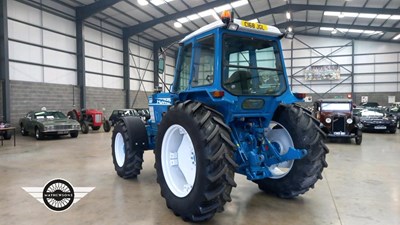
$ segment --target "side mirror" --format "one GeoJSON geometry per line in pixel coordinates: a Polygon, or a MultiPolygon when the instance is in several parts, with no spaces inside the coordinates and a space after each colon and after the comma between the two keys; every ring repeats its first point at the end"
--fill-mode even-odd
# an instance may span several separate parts
{"type": "Polygon", "coordinates": [[[165,69],[165,59],[163,58],[159,58],[158,67],[158,72],[159,74],[163,74],[165,69]]]}

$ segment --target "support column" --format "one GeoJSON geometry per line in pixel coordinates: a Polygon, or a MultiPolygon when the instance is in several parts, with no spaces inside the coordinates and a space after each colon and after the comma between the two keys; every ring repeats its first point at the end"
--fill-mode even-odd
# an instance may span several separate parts
{"type": "Polygon", "coordinates": [[[355,51],[354,44],[354,40],[352,40],[352,56],[351,73],[351,94],[353,102],[354,104],[356,101],[354,94],[354,55],[355,51]]]}
{"type": "Polygon", "coordinates": [[[80,107],[81,109],[86,108],[86,89],[85,68],[85,41],[83,33],[84,21],[80,19],[76,20],[76,36],[77,58],[77,79],[78,85],[80,89],[80,107]]]}
{"type": "Polygon", "coordinates": [[[10,122],[10,91],[9,68],[9,62],[8,39],[8,25],[7,4],[7,0],[2,0],[4,1],[0,1],[0,79],[2,86],[2,95],[3,105],[2,103],[3,111],[4,121],[10,122]]]}
{"type": "Polygon", "coordinates": [[[158,44],[154,43],[153,46],[153,71],[154,75],[153,77],[154,85],[154,89],[157,90],[158,90],[159,86],[159,82],[158,65],[159,64],[158,51],[160,47],[158,44]]]}
{"type": "Polygon", "coordinates": [[[293,91],[293,45],[294,47],[293,43],[294,39],[292,37],[291,42],[291,91],[293,91]]]}
{"type": "Polygon", "coordinates": [[[125,96],[125,106],[126,108],[130,108],[131,107],[130,102],[130,62],[129,57],[130,59],[129,48],[129,37],[124,36],[123,39],[123,77],[125,96]]]}

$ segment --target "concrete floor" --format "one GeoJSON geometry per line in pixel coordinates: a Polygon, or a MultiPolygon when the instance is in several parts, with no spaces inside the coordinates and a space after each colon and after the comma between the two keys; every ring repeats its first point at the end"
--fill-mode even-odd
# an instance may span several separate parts
{"type": "MultiPolygon", "coordinates": [[[[145,152],[144,166],[141,175],[136,180],[125,180],[118,177],[114,171],[110,149],[111,133],[93,132],[86,135],[80,134],[77,140],[66,137],[41,141],[37,141],[32,137],[17,136],[17,146],[13,147],[10,141],[4,142],[4,146],[0,146],[0,224],[141,224],[186,224],[166,207],[156,180],[156,173],[153,167],[154,159],[152,151],[145,152]],[[57,213],[50,211],[26,192],[21,187],[43,186],[46,182],[55,178],[64,178],[75,186],[86,187],[96,187],[93,191],[65,212],[57,213]]],[[[324,179],[318,182],[315,188],[304,195],[292,200],[284,200],[262,193],[255,184],[246,180],[244,176],[238,175],[234,178],[239,186],[232,191],[232,203],[226,204],[224,212],[218,214],[206,224],[302,224],[367,225],[371,224],[396,225],[400,223],[400,134],[375,134],[365,133],[362,146],[346,143],[329,143],[330,153],[327,159],[329,166],[324,172],[324,179]]]]}

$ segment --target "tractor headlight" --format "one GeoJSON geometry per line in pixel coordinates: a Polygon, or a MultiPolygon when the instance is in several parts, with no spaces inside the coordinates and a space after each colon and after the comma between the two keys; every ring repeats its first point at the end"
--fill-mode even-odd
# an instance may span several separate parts
{"type": "Polygon", "coordinates": [[[350,118],[349,118],[345,121],[349,124],[352,124],[353,122],[354,121],[350,118]]]}
{"type": "Polygon", "coordinates": [[[332,122],[331,118],[326,118],[325,121],[327,123],[331,123],[332,122]]]}

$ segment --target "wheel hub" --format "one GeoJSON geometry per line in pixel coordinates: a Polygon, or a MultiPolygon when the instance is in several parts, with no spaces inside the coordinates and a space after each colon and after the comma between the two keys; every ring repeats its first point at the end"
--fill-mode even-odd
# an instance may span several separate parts
{"type": "Polygon", "coordinates": [[[161,150],[162,170],[167,184],[172,193],[178,197],[184,197],[188,195],[192,189],[195,181],[196,173],[196,156],[194,146],[189,134],[182,126],[175,124],[168,128],[164,136],[161,150]]]}
{"type": "MultiPolygon", "coordinates": [[[[270,124],[266,130],[265,134],[267,138],[274,146],[278,150],[280,155],[284,155],[289,151],[289,147],[294,147],[293,141],[288,131],[280,124],[272,120],[270,124]]],[[[272,175],[270,178],[273,179],[279,179],[287,175],[290,171],[294,163],[294,160],[289,160],[280,163],[271,165],[269,169],[272,175]]]]}
{"type": "Polygon", "coordinates": [[[117,163],[119,167],[122,167],[124,165],[125,159],[125,144],[121,133],[117,133],[115,138],[114,145],[114,152],[117,163]]]}

